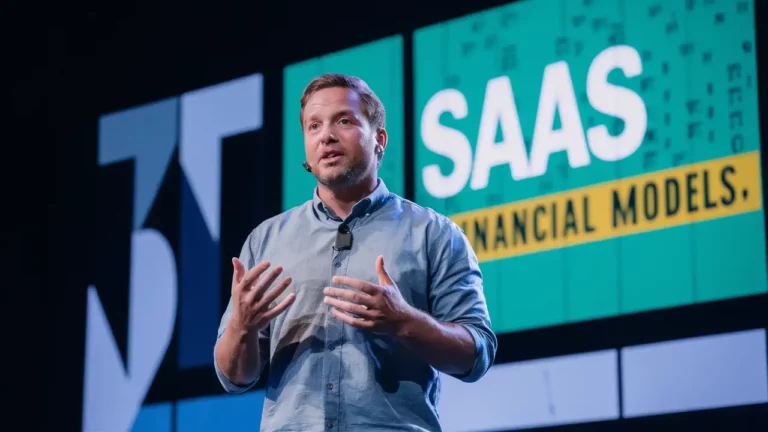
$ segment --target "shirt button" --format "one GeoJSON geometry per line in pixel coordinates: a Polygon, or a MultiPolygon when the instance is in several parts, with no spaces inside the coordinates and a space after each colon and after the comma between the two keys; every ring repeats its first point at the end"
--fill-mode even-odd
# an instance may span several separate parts
{"type": "Polygon", "coordinates": [[[327,387],[328,387],[329,390],[332,390],[334,386],[333,387],[333,383],[328,383],[327,387]]]}
{"type": "Polygon", "coordinates": [[[335,345],[334,344],[330,344],[329,346],[329,350],[333,351],[335,349],[335,345]]]}
{"type": "Polygon", "coordinates": [[[333,422],[329,420],[326,424],[329,429],[333,428],[333,422]]]}
{"type": "Polygon", "coordinates": [[[334,264],[335,268],[336,266],[337,268],[341,266],[341,262],[338,262],[338,261],[334,264]]]}

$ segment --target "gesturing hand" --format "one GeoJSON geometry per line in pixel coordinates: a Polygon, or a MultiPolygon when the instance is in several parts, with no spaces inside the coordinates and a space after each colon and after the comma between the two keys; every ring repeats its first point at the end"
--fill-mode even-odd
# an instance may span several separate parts
{"type": "Polygon", "coordinates": [[[379,285],[373,284],[369,282],[344,276],[335,276],[332,282],[341,285],[345,285],[361,291],[357,292],[343,288],[326,287],[324,291],[325,297],[324,302],[332,306],[331,313],[340,320],[349,325],[370,330],[376,333],[395,335],[401,328],[413,315],[413,308],[405,301],[395,283],[388,274],[384,266],[384,257],[378,256],[376,263],[379,285]],[[353,314],[360,318],[348,315],[353,314]]]}
{"type": "Polygon", "coordinates": [[[229,324],[237,329],[249,332],[258,331],[266,327],[272,319],[281,313],[295,301],[295,294],[291,293],[277,305],[270,309],[270,304],[281,295],[291,282],[291,278],[287,277],[268,293],[267,290],[276,279],[283,269],[279,266],[273,269],[265,276],[260,276],[269,268],[270,263],[266,261],[260,262],[246,273],[244,266],[237,258],[233,258],[233,266],[232,295],[233,309],[229,324]]]}

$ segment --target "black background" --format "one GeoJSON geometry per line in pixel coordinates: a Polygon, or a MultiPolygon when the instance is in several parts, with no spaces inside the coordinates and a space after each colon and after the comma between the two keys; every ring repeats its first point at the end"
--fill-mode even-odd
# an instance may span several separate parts
{"type": "MultiPolygon", "coordinates": [[[[211,2],[207,4],[144,2],[60,4],[45,6],[47,65],[19,63],[30,71],[14,88],[12,97],[26,99],[25,107],[43,105],[53,137],[53,187],[40,196],[48,218],[48,299],[53,326],[39,342],[56,361],[43,360],[51,412],[48,429],[71,430],[80,429],[87,285],[96,284],[118,341],[124,354],[133,165],[129,162],[99,169],[96,155],[98,118],[102,115],[255,73],[265,74],[264,129],[232,138],[223,146],[221,276],[224,288],[231,277],[229,258],[238,254],[245,236],[258,222],[280,211],[282,120],[282,68],[286,65],[395,34],[405,36],[405,154],[413,152],[413,131],[411,34],[414,29],[510,2],[485,0],[424,4],[412,1],[362,2],[303,2],[286,0],[279,2],[211,2]],[[32,96],[31,87],[45,87],[45,96],[32,96]]],[[[768,295],[743,298],[504,335],[500,336],[498,363],[768,326],[768,295]]],[[[550,430],[678,430],[688,427],[698,430],[768,430],[768,406],[761,405],[556,428],[550,430]]],[[[222,393],[211,369],[177,372],[173,366],[175,355],[173,344],[149,394],[148,402],[222,393]]],[[[175,154],[146,225],[160,229],[176,249],[179,169],[175,154]]],[[[765,70],[764,30],[757,24],[758,76],[765,70]]],[[[412,158],[406,162],[406,198],[413,198],[412,158]]],[[[761,119],[766,119],[765,78],[760,85],[761,119]]],[[[756,1],[756,22],[765,22],[767,8],[756,1]]],[[[766,141],[767,122],[762,122],[762,141],[766,141]]],[[[300,161],[296,161],[296,175],[302,175],[300,161]]],[[[761,163],[766,173],[766,155],[761,163]]]]}

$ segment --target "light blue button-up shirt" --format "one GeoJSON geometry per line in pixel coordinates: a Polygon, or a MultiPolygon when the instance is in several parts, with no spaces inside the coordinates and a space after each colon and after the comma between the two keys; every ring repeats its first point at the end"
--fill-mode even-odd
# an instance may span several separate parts
{"type": "MultiPolygon", "coordinates": [[[[375,262],[377,255],[383,255],[386,268],[408,303],[442,321],[463,324],[474,338],[476,353],[473,368],[457,378],[467,382],[477,381],[493,363],[497,346],[482,289],[482,277],[476,257],[461,229],[449,219],[389,192],[380,179],[374,192],[354,206],[351,214],[344,220],[334,215],[319,199],[316,191],[312,200],[263,222],[250,233],[239,257],[247,270],[263,260],[285,267],[281,277],[292,276],[293,282],[276,302],[292,291],[296,294],[295,302],[260,333],[261,365],[270,364],[262,418],[261,431],[375,431],[382,430],[435,431],[441,429],[437,407],[440,390],[440,379],[438,371],[409,352],[392,337],[379,335],[344,324],[330,313],[330,306],[324,303],[323,290],[335,275],[344,275],[378,284],[375,262]],[[332,248],[341,222],[350,226],[353,237],[352,250],[336,251],[332,248]]],[[[232,393],[244,392],[256,382],[241,387],[228,381],[216,364],[216,373],[225,390],[232,393]]],[[[231,298],[218,331],[220,338],[231,316],[231,298]]]]}

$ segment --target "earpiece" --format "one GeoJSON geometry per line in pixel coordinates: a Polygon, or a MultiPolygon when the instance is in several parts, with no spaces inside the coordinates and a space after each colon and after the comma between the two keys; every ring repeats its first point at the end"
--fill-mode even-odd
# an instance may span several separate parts
{"type": "Polygon", "coordinates": [[[302,165],[306,171],[311,173],[312,171],[311,167],[306,161],[302,163],[302,165]]]}

